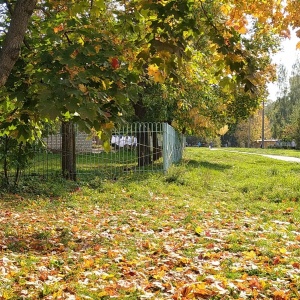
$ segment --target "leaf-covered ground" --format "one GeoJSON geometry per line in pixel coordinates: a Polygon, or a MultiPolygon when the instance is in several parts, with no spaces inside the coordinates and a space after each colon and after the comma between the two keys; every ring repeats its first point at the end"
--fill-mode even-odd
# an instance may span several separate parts
{"type": "MultiPolygon", "coordinates": [[[[243,181],[243,187],[235,186],[236,177],[247,170],[255,176],[253,157],[225,155],[224,162],[218,153],[205,152],[205,164],[202,154],[195,158],[195,152],[204,150],[190,150],[193,160],[189,159],[186,164],[166,177],[158,175],[138,182],[120,182],[108,183],[99,189],[92,189],[82,185],[66,195],[31,197],[17,194],[2,195],[0,215],[0,299],[204,299],[300,299],[300,235],[299,204],[294,186],[290,186],[292,197],[280,198],[270,201],[265,197],[256,200],[249,190],[245,192],[247,181],[243,181]],[[243,163],[236,163],[243,157],[243,163]]],[[[278,161],[275,173],[274,161],[260,158],[264,168],[272,169],[280,189],[279,177],[289,164],[278,161]]],[[[266,184],[272,179],[265,177],[266,184]]]]}

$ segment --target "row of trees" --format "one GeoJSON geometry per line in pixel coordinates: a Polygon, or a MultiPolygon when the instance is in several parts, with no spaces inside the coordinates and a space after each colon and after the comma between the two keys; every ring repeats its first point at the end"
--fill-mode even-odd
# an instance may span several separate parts
{"type": "Polygon", "coordinates": [[[300,144],[300,62],[298,58],[293,66],[290,76],[287,71],[284,67],[281,67],[279,71],[279,94],[277,99],[273,102],[268,105],[267,114],[270,120],[271,124],[272,135],[276,138],[285,141],[290,142],[293,140],[295,141],[298,148],[300,144]]]}
{"type": "MultiPolygon", "coordinates": [[[[280,140],[283,142],[291,143],[294,139],[298,149],[300,144],[300,64],[300,60],[298,58],[292,68],[291,74],[289,74],[285,67],[281,64],[278,68],[278,82],[279,92],[276,100],[267,104],[265,108],[264,129],[265,138],[272,138],[280,140]]],[[[231,127],[231,130],[225,138],[233,140],[233,143],[238,146],[251,146],[252,141],[261,139],[262,133],[262,108],[246,120],[242,121],[231,127]]]]}
{"type": "MultiPolygon", "coordinates": [[[[294,1],[249,1],[227,0],[220,1],[174,0],[79,0],[20,0],[14,1],[6,0],[1,4],[0,35],[1,48],[0,57],[0,137],[16,141],[20,149],[37,141],[42,135],[44,127],[54,122],[75,122],[83,131],[95,130],[104,142],[104,146],[108,149],[111,130],[117,125],[125,121],[166,121],[185,133],[218,133],[224,126],[245,118],[256,110],[266,95],[266,83],[275,78],[274,68],[270,64],[270,54],[277,49],[280,35],[289,36],[288,25],[299,26],[298,13],[299,3],[294,1]]],[[[1,159],[7,165],[7,152],[1,159]]]]}

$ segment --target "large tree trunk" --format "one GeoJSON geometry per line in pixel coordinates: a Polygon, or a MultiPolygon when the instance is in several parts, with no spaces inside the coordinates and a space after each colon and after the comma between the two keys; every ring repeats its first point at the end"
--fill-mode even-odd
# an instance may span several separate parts
{"type": "Polygon", "coordinates": [[[32,14],[38,0],[18,0],[15,5],[14,11],[13,11],[9,28],[4,41],[2,47],[0,54],[0,87],[4,86],[16,61],[17,61],[27,28],[29,20],[32,14]]]}
{"type": "Polygon", "coordinates": [[[76,162],[75,141],[75,131],[74,124],[71,122],[62,122],[62,174],[65,179],[73,180],[76,181],[76,162]]]}
{"type": "MultiPolygon", "coordinates": [[[[150,147],[150,138],[148,129],[146,125],[141,125],[138,130],[137,137],[137,142],[138,162],[138,166],[146,166],[152,163],[150,147]]],[[[143,103],[142,96],[143,95],[139,95],[139,99],[136,103],[132,103],[135,111],[135,115],[140,123],[145,119],[146,113],[146,109],[143,103]]]]}
{"type": "MultiPolygon", "coordinates": [[[[146,166],[151,164],[155,161],[162,157],[162,149],[159,145],[157,130],[153,130],[152,126],[148,126],[145,124],[139,127],[137,136],[138,148],[137,146],[138,154],[138,166],[146,166]]],[[[139,100],[135,103],[133,105],[135,111],[135,115],[140,122],[144,122],[147,112],[143,102],[141,94],[139,100]]]]}
{"type": "Polygon", "coordinates": [[[159,144],[159,137],[157,132],[155,131],[154,130],[152,134],[153,142],[153,161],[155,161],[162,157],[162,148],[159,144]]]}
{"type": "Polygon", "coordinates": [[[138,146],[137,144],[138,156],[138,166],[146,166],[152,164],[151,140],[150,136],[149,127],[145,124],[141,124],[141,126],[139,126],[139,130],[137,134],[137,140],[138,146]]]}

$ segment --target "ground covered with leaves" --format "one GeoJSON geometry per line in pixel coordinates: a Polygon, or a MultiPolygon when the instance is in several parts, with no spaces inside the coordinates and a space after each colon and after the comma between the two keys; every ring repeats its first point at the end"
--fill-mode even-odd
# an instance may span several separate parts
{"type": "Polygon", "coordinates": [[[0,209],[0,299],[183,299],[300,299],[300,230],[299,193],[300,165],[293,163],[281,162],[262,157],[203,149],[188,149],[184,163],[175,167],[166,175],[153,175],[140,179],[128,178],[110,182],[93,181],[71,188],[67,193],[58,187],[48,188],[48,195],[40,191],[40,196],[23,193],[1,195],[0,209]]]}

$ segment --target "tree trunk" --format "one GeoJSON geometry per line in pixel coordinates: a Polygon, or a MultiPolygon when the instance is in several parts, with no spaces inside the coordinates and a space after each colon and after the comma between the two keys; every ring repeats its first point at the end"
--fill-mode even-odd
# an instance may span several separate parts
{"type": "Polygon", "coordinates": [[[153,139],[153,161],[155,161],[159,159],[161,156],[162,158],[162,148],[159,144],[158,135],[156,131],[153,131],[152,135],[153,139]]]}
{"type": "Polygon", "coordinates": [[[138,131],[137,136],[137,140],[138,160],[138,166],[146,166],[152,164],[151,140],[150,136],[149,127],[145,124],[141,124],[138,131]]]}
{"type": "Polygon", "coordinates": [[[18,0],[15,5],[13,13],[11,17],[11,22],[0,52],[0,87],[5,85],[6,82],[16,61],[17,61],[27,28],[29,20],[32,14],[36,4],[38,0],[18,0]]]}
{"type": "MultiPolygon", "coordinates": [[[[149,128],[145,125],[143,124],[138,127],[137,140],[138,163],[138,166],[146,166],[152,163],[152,158],[150,142],[149,128]]],[[[136,115],[138,121],[142,123],[145,118],[146,114],[146,109],[143,103],[142,96],[143,95],[139,95],[139,99],[136,103],[132,103],[135,111],[135,117],[136,115]]]]}
{"type": "Polygon", "coordinates": [[[9,144],[9,138],[6,134],[4,137],[4,154],[3,152],[4,156],[4,160],[3,165],[4,175],[5,185],[7,185],[8,187],[9,183],[8,168],[8,164],[7,157],[9,149],[8,142],[9,144]]]}
{"type": "Polygon", "coordinates": [[[65,179],[73,180],[76,181],[76,163],[75,142],[75,131],[74,124],[71,122],[62,122],[62,174],[65,179]]]}

